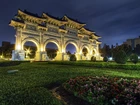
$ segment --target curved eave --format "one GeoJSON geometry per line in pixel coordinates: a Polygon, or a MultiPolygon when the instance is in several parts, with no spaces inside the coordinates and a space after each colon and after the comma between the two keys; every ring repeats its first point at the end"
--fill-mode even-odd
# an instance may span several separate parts
{"type": "Polygon", "coordinates": [[[95,33],[95,32],[90,31],[86,29],[84,27],[79,30],[84,32],[82,33],[88,34],[86,35],[91,35],[95,33]]]}
{"type": "Polygon", "coordinates": [[[92,36],[96,39],[98,39],[102,37],[95,35],[97,34],[92,34],[92,36]]]}
{"type": "Polygon", "coordinates": [[[30,18],[36,21],[40,22],[41,20],[41,22],[46,20],[38,17],[33,16],[23,12],[24,11],[18,10],[18,14],[21,15],[23,15],[27,17],[25,18],[30,18]]]}
{"type": "Polygon", "coordinates": [[[94,36],[98,39],[102,37],[99,36],[94,36]]]}
{"type": "Polygon", "coordinates": [[[78,28],[79,29],[85,26],[87,24],[81,24],[68,18],[69,17],[65,16],[62,18],[68,21],[68,24],[72,24],[78,28]]]}
{"type": "Polygon", "coordinates": [[[43,17],[47,19],[47,22],[52,22],[56,23],[60,26],[61,26],[67,23],[68,22],[57,20],[59,19],[55,19],[51,17],[44,13],[43,12],[42,17],[43,17]]]}
{"type": "Polygon", "coordinates": [[[97,44],[102,44],[102,42],[96,41],[97,44]]]}
{"type": "Polygon", "coordinates": [[[20,22],[14,21],[16,20],[10,20],[12,21],[8,24],[11,26],[15,27],[20,26],[18,27],[22,26],[23,28],[25,24],[20,22]]]}
{"type": "Polygon", "coordinates": [[[97,39],[101,38],[102,37],[96,36],[93,37],[97,39]]]}

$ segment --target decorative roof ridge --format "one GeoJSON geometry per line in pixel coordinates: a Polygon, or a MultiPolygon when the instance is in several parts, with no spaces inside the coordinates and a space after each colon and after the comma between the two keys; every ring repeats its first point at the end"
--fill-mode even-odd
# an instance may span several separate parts
{"type": "Polygon", "coordinates": [[[83,27],[78,30],[85,29],[87,31],[92,32],[90,33],[95,33],[95,31],[90,30],[87,28],[83,27]]]}
{"type": "Polygon", "coordinates": [[[36,13],[36,14],[30,12],[25,9],[24,11],[20,9],[17,10],[21,12],[22,12],[28,15],[38,18],[43,18],[41,17],[36,13]]]}
{"type": "Polygon", "coordinates": [[[95,36],[99,38],[102,38],[100,36],[94,33],[95,36]]]}
{"type": "Polygon", "coordinates": [[[50,18],[51,18],[58,21],[63,22],[67,22],[61,19],[63,18],[53,16],[48,13],[44,13],[43,11],[42,17],[43,17],[43,13],[44,14],[50,18]]]}
{"type": "Polygon", "coordinates": [[[44,13],[44,11],[42,15],[44,14],[50,17],[51,18],[61,21],[62,21],[62,19],[58,17],[56,17],[48,13],[44,13]]]}
{"type": "Polygon", "coordinates": [[[24,21],[22,20],[16,19],[12,19],[12,21],[14,21],[24,23],[24,21]]]}
{"type": "Polygon", "coordinates": [[[96,32],[85,27],[82,28],[84,28],[88,31],[95,33],[96,32]]]}
{"type": "Polygon", "coordinates": [[[86,24],[81,22],[76,19],[74,19],[70,17],[65,14],[62,18],[62,19],[66,18],[73,21],[82,25],[86,25],[86,24]]]}

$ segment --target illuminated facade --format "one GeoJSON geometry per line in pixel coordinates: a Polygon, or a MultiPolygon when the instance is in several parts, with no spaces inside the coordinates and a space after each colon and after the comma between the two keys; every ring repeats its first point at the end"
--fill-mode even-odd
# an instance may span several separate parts
{"type": "Polygon", "coordinates": [[[16,40],[15,45],[15,49],[12,53],[12,60],[24,60],[25,56],[24,46],[25,42],[29,41],[34,42],[37,48],[35,59],[35,60],[40,61],[44,61],[48,59],[47,54],[45,50],[46,49],[46,45],[50,42],[52,42],[57,45],[58,49],[57,55],[55,58],[55,60],[68,60],[68,56],[66,53],[66,48],[68,44],[72,44],[74,45],[76,49],[76,53],[75,54],[77,58],[77,60],[86,60],[84,59],[90,60],[90,58],[95,55],[97,60],[101,60],[102,58],[99,53],[99,44],[102,44],[98,40],[100,37],[94,34],[96,33],[88,30],[89,29],[84,28],[85,24],[83,24],[72,19],[66,16],[60,19],[53,17],[45,13],[42,14],[42,16],[40,16],[30,13],[26,11],[18,10],[18,12],[14,19],[12,19],[9,25],[15,28],[16,32],[16,36],[15,34],[16,40]],[[83,48],[86,48],[88,51],[88,55],[87,53],[86,58],[82,53],[83,48]]]}

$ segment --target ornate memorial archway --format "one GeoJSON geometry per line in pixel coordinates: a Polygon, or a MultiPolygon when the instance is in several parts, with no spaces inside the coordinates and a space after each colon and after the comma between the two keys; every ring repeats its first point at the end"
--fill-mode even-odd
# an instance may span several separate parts
{"type": "Polygon", "coordinates": [[[37,48],[35,60],[40,61],[48,60],[47,54],[45,49],[47,44],[47,43],[52,42],[56,44],[58,48],[57,56],[56,56],[55,60],[67,60],[66,47],[68,44],[72,44],[74,45],[76,49],[76,53],[75,54],[77,58],[77,60],[84,60],[83,57],[82,50],[84,47],[88,50],[87,59],[88,57],[88,61],[93,55],[93,50],[97,53],[93,56],[96,56],[97,60],[100,60],[101,58],[98,48],[99,48],[99,44],[101,44],[102,43],[97,40],[102,37],[100,37],[95,34],[95,32],[93,32],[85,28],[84,29],[85,24],[81,23],[70,18],[64,15],[62,19],[56,18],[48,14],[43,13],[42,16],[39,16],[35,14],[31,13],[27,11],[18,10],[18,12],[14,19],[12,19],[9,25],[15,28],[16,30],[16,35],[15,49],[12,53],[12,60],[24,60],[24,51],[23,46],[26,41],[29,41],[34,42],[37,48]]]}

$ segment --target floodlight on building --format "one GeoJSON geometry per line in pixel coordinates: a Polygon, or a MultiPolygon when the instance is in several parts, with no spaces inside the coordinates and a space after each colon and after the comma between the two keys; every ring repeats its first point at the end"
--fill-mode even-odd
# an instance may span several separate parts
{"type": "Polygon", "coordinates": [[[41,51],[43,51],[43,48],[41,48],[41,51]]]}
{"type": "Polygon", "coordinates": [[[21,50],[21,45],[18,44],[16,47],[17,50],[21,50]]]}
{"type": "Polygon", "coordinates": [[[65,49],[62,49],[62,53],[65,53],[65,49]]]}
{"type": "Polygon", "coordinates": [[[2,56],[1,54],[0,58],[4,57],[2,56]]]}

